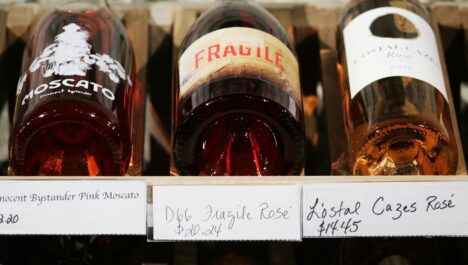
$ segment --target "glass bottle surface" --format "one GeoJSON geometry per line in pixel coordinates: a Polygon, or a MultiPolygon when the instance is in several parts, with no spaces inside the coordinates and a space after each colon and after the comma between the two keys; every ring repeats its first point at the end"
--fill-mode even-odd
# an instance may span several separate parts
{"type": "Polygon", "coordinates": [[[122,24],[103,1],[63,1],[67,3],[44,16],[33,31],[25,51],[23,62],[23,74],[19,80],[13,126],[10,142],[10,163],[15,175],[125,175],[131,154],[131,120],[134,73],[134,63],[133,52],[122,24]]]}
{"type": "Polygon", "coordinates": [[[305,143],[303,123],[302,97],[298,78],[297,63],[288,36],[274,17],[256,4],[243,1],[225,1],[218,4],[201,15],[189,32],[180,46],[179,68],[176,74],[175,96],[175,134],[173,142],[173,159],[180,175],[299,175],[303,169],[305,150],[305,143]]]}
{"type": "Polygon", "coordinates": [[[7,238],[7,246],[5,250],[4,264],[11,265],[140,265],[144,263],[145,257],[145,244],[146,238],[139,236],[127,236],[123,237],[111,236],[37,236],[33,236],[11,237],[7,238]]]}
{"type": "Polygon", "coordinates": [[[465,172],[462,152],[460,148],[458,130],[453,109],[449,85],[445,76],[444,60],[440,56],[436,33],[431,26],[431,20],[426,9],[416,1],[366,0],[368,1],[354,1],[346,7],[341,16],[338,40],[339,56],[339,72],[343,81],[342,88],[345,124],[349,142],[349,163],[353,175],[430,175],[459,174],[465,172]]]}
{"type": "Polygon", "coordinates": [[[425,264],[439,265],[443,264],[440,250],[437,241],[431,238],[351,238],[347,239],[343,239],[339,249],[338,260],[338,265],[427,265],[425,264]]]}
{"type": "Polygon", "coordinates": [[[268,245],[263,242],[245,242],[241,243],[235,242],[208,242],[197,244],[197,265],[264,265],[271,264],[271,261],[268,245]]]}

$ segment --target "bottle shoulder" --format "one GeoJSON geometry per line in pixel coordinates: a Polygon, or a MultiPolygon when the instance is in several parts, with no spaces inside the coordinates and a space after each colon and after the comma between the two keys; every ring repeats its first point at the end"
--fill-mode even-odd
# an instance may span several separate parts
{"type": "Polygon", "coordinates": [[[190,28],[181,45],[180,49],[179,56],[194,42],[202,36],[214,31],[226,28],[237,27],[251,28],[260,30],[270,34],[278,39],[290,49],[292,50],[292,45],[287,34],[277,19],[265,9],[254,3],[243,1],[225,1],[217,4],[202,14],[194,25],[190,28]]]}
{"type": "MultiPolygon", "coordinates": [[[[33,69],[37,70],[46,62],[54,61],[63,64],[72,58],[75,63],[90,64],[92,60],[106,61],[112,63],[110,57],[117,61],[126,69],[134,64],[134,54],[132,46],[125,29],[123,25],[114,13],[107,6],[96,10],[80,11],[66,11],[59,9],[54,9],[42,17],[31,32],[31,34],[23,56],[23,72],[33,69]]],[[[83,72],[80,76],[84,76],[83,72]]]]}
{"type": "Polygon", "coordinates": [[[346,26],[349,23],[355,18],[361,14],[373,9],[384,7],[393,7],[405,9],[414,13],[426,20],[429,23],[431,23],[430,15],[428,11],[425,6],[416,0],[359,0],[355,0],[349,2],[342,10],[339,17],[339,26],[342,31],[346,26]]]}
{"type": "Polygon", "coordinates": [[[128,36],[124,26],[114,12],[106,6],[102,6],[96,9],[72,11],[56,8],[51,10],[41,18],[31,32],[31,36],[39,35],[43,35],[46,37],[51,37],[44,33],[55,33],[63,31],[63,27],[72,23],[76,24],[81,28],[77,30],[87,31],[90,33],[88,37],[92,38],[97,35],[107,35],[111,36],[118,35],[122,39],[128,42],[128,36]]]}

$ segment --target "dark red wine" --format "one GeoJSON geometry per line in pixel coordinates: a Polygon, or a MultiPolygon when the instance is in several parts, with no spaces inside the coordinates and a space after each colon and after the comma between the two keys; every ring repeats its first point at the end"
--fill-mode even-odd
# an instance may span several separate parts
{"type": "Polygon", "coordinates": [[[33,32],[26,50],[23,65],[24,73],[20,79],[18,86],[15,114],[10,146],[10,163],[15,175],[125,175],[131,154],[131,120],[134,72],[134,62],[132,50],[122,25],[112,12],[105,6],[93,6],[79,11],[55,10],[40,21],[33,32]]]}
{"type": "Polygon", "coordinates": [[[298,66],[287,35],[277,20],[270,14],[256,4],[242,1],[226,2],[220,3],[204,13],[192,27],[181,45],[175,91],[176,112],[175,123],[174,151],[173,158],[179,174],[187,175],[299,175],[303,168],[305,152],[305,143],[303,121],[302,98],[298,76],[298,66]]]}

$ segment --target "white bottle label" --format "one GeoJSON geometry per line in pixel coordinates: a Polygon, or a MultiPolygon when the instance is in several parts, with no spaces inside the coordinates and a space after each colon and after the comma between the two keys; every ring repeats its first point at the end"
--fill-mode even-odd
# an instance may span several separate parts
{"type": "Polygon", "coordinates": [[[404,76],[414,78],[429,83],[441,92],[444,97],[448,99],[434,32],[428,22],[414,13],[401,8],[391,7],[381,7],[362,13],[350,22],[344,29],[344,46],[345,44],[351,99],[365,87],[373,82],[383,78],[398,76],[404,76]],[[384,31],[382,26],[386,22],[388,27],[395,27],[395,30],[384,31]],[[388,24],[390,20],[394,24],[388,24]]]}

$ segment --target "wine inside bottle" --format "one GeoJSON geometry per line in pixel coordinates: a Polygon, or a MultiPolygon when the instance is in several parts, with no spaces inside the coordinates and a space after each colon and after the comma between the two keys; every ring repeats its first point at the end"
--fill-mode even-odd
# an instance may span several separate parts
{"type": "Polygon", "coordinates": [[[10,144],[10,163],[15,175],[122,175],[126,172],[131,154],[131,122],[134,74],[134,65],[133,52],[122,24],[106,5],[105,1],[78,1],[58,8],[42,18],[32,33],[24,54],[23,73],[18,84],[15,112],[10,144]]]}
{"type": "Polygon", "coordinates": [[[422,175],[459,174],[465,172],[465,168],[452,101],[449,85],[445,76],[444,60],[440,56],[437,40],[437,31],[432,30],[430,17],[426,9],[416,1],[410,0],[393,1],[383,0],[369,0],[365,1],[354,1],[343,10],[338,38],[339,56],[339,71],[344,84],[342,89],[345,124],[349,142],[349,165],[354,175],[422,175]]]}
{"type": "Polygon", "coordinates": [[[305,142],[303,121],[302,98],[298,75],[298,65],[287,35],[277,20],[270,14],[254,3],[243,1],[227,1],[219,3],[204,13],[191,28],[181,45],[175,89],[175,134],[173,142],[173,159],[180,175],[299,175],[303,168],[305,152],[305,142]]]}

